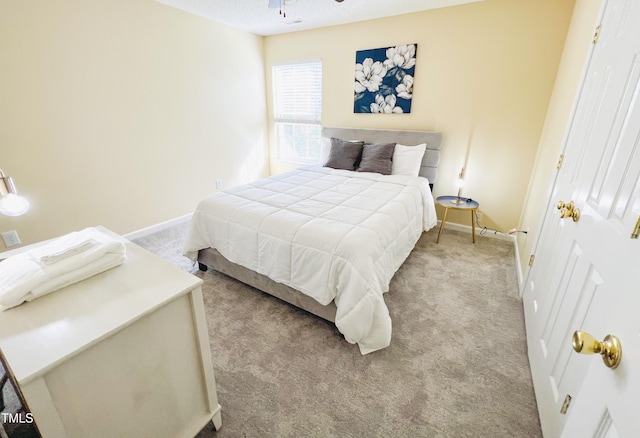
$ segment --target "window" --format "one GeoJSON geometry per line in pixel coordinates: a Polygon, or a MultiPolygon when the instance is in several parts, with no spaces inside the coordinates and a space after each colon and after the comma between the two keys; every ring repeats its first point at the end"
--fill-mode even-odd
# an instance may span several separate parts
{"type": "Polygon", "coordinates": [[[322,70],[321,61],[315,60],[275,65],[272,67],[275,131],[277,154],[278,160],[302,163],[317,162],[320,156],[321,142],[322,70]]]}

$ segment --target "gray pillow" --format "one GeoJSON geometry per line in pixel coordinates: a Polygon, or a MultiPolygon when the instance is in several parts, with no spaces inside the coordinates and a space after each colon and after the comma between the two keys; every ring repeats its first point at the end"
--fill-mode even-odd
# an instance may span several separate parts
{"type": "Polygon", "coordinates": [[[351,171],[355,170],[358,162],[359,162],[363,147],[364,142],[360,141],[346,141],[335,138],[331,138],[331,150],[327,161],[323,166],[338,169],[342,169],[351,171]]]}
{"type": "Polygon", "coordinates": [[[385,175],[390,175],[392,172],[392,159],[396,143],[382,143],[370,144],[366,143],[363,147],[362,157],[357,171],[362,172],[373,172],[385,175]]]}

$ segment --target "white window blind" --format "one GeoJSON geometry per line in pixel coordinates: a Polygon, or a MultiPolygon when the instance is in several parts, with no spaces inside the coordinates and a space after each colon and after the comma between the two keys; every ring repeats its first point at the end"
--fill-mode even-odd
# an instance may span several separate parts
{"type": "Polygon", "coordinates": [[[322,65],[320,60],[307,61],[275,65],[272,67],[275,129],[277,145],[277,155],[279,159],[298,162],[314,162],[320,155],[320,143],[322,100],[322,65]]]}
{"type": "Polygon", "coordinates": [[[320,60],[290,64],[281,64],[273,66],[274,90],[274,116],[277,121],[320,122],[321,118],[322,68],[320,60]]]}

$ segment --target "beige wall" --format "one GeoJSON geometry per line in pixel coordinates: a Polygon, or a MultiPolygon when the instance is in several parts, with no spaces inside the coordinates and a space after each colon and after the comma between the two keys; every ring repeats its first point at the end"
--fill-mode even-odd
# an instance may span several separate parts
{"type": "Polygon", "coordinates": [[[215,179],[222,179],[224,187],[268,175],[264,77],[263,38],[180,11],[150,0],[16,0],[0,2],[0,167],[16,181],[19,191],[30,199],[33,208],[25,215],[14,219],[0,215],[0,231],[16,229],[25,244],[98,223],[123,234],[191,213],[200,199],[215,190],[215,179]]]}
{"type": "MultiPolygon", "coordinates": [[[[0,231],[16,229],[25,244],[90,225],[101,224],[123,234],[189,213],[202,197],[215,190],[215,179],[222,179],[225,187],[268,174],[267,129],[271,122],[270,67],[273,62],[321,57],[324,70],[323,125],[438,130],[444,133],[443,161],[435,195],[455,193],[454,178],[466,163],[467,177],[464,194],[480,201],[484,225],[505,230],[515,226],[535,230],[549,185],[527,185],[533,168],[533,182],[549,177],[544,163],[557,159],[557,131],[563,105],[551,106],[542,140],[540,135],[575,0],[493,0],[379,20],[263,38],[146,0],[58,0],[54,2],[25,0],[0,3],[0,121],[0,167],[15,178],[18,188],[33,203],[29,214],[18,218],[0,217],[0,231]],[[353,74],[355,51],[404,43],[419,43],[412,113],[404,115],[353,115],[353,74]]],[[[519,241],[522,256],[528,255],[534,233],[519,241]]],[[[601,1],[578,0],[582,9],[597,10],[601,1]]],[[[574,78],[581,66],[579,50],[573,63],[574,78]]],[[[452,220],[467,225],[469,217],[453,215],[452,220]]],[[[569,97],[553,97],[567,105],[569,97]]],[[[274,173],[283,169],[273,162],[274,173]]]]}
{"type": "Polygon", "coordinates": [[[562,150],[572,107],[585,65],[592,47],[592,39],[599,17],[602,0],[577,0],[557,75],[543,130],[520,221],[520,227],[530,229],[530,233],[517,237],[522,271],[527,272],[529,259],[542,224],[543,215],[549,202],[556,203],[550,197],[557,170],[556,165],[562,150]]]}
{"type": "MultiPolygon", "coordinates": [[[[300,59],[321,58],[323,62],[323,125],[330,126],[399,129],[423,129],[441,131],[444,136],[440,178],[434,190],[435,195],[455,194],[455,178],[466,162],[467,173],[464,194],[478,200],[484,216],[483,225],[505,230],[517,226],[566,34],[575,0],[487,0],[482,2],[371,21],[269,37],[265,38],[266,83],[270,83],[270,65],[275,62],[300,59]],[[353,114],[353,90],[355,55],[357,50],[391,46],[405,43],[418,43],[412,114],[396,115],[353,114]]],[[[459,215],[451,214],[452,221],[469,225],[469,214],[459,215]]],[[[269,121],[272,121],[270,90],[268,86],[269,121]]],[[[284,169],[272,160],[272,172],[284,169]]]]}

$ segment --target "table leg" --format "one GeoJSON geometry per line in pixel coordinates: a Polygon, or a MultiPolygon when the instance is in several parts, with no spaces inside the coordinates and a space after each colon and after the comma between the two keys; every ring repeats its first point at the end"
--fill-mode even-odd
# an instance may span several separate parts
{"type": "Polygon", "coordinates": [[[211,421],[212,421],[213,424],[216,431],[220,430],[220,429],[222,425],[221,416],[221,412],[219,409],[214,415],[211,421]]]}
{"type": "Polygon", "coordinates": [[[444,214],[438,234],[437,238],[436,243],[438,243],[446,221],[448,211],[448,207],[445,207],[444,214]]]}
{"type": "Polygon", "coordinates": [[[471,212],[471,216],[472,234],[472,241],[475,245],[475,213],[475,209],[472,209],[471,212]]]}

